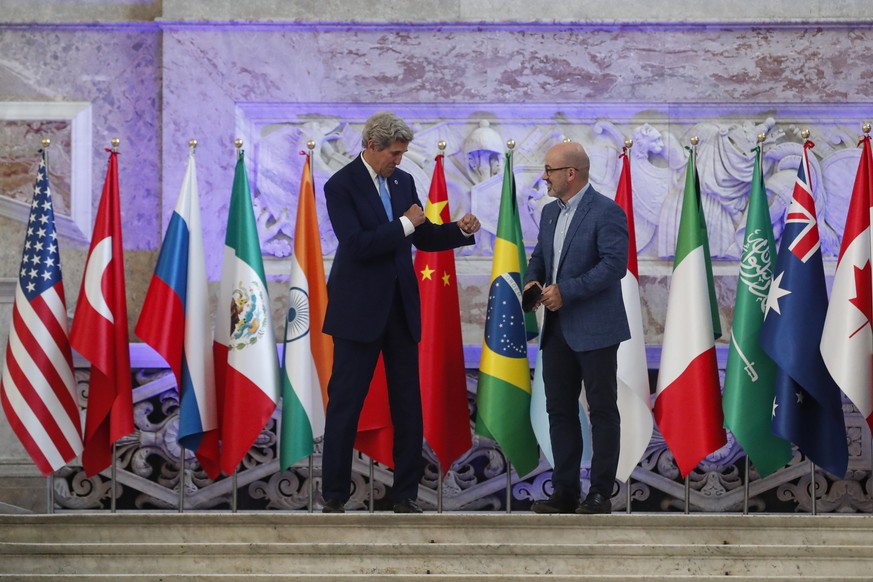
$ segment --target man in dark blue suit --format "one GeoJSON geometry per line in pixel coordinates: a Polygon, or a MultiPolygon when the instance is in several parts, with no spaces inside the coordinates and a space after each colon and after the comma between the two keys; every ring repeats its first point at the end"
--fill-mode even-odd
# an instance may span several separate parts
{"type": "Polygon", "coordinates": [[[422,513],[416,498],[423,468],[421,453],[423,434],[418,358],[421,324],[419,290],[412,259],[411,246],[427,251],[440,251],[474,243],[473,234],[480,228],[477,218],[469,213],[455,223],[436,225],[426,219],[411,175],[397,168],[414,135],[409,126],[391,112],[375,113],[365,124],[362,137],[363,153],[327,180],[324,189],[330,221],[339,243],[328,280],[328,302],[323,330],[334,338],[334,363],[328,391],[323,457],[323,513],[342,512],[350,495],[352,454],[360,414],[380,353],[384,360],[390,409],[394,432],[394,511],[398,513],[422,513]]]}
{"type": "Polygon", "coordinates": [[[535,502],[531,508],[538,513],[611,513],[611,498],[618,463],[620,440],[620,419],[617,403],[617,351],[619,343],[631,337],[621,291],[621,280],[627,269],[628,229],[625,213],[616,203],[595,190],[588,181],[591,161],[579,143],[565,142],[551,148],[546,152],[543,180],[547,183],[549,195],[557,199],[543,208],[538,239],[526,272],[525,290],[538,285],[543,289],[539,303],[546,307],[541,339],[545,395],[555,465],[552,480],[554,492],[549,499],[535,502]],[[580,504],[580,466],[582,454],[582,441],[578,402],[583,381],[588,404],[593,442],[589,494],[580,504]]]}

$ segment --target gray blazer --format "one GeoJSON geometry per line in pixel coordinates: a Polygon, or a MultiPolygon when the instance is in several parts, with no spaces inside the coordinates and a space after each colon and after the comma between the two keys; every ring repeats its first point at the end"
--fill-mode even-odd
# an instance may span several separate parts
{"type": "MultiPolygon", "coordinates": [[[[567,232],[557,272],[557,279],[563,302],[560,312],[562,330],[569,347],[575,351],[586,351],[614,345],[631,338],[621,291],[621,280],[626,273],[629,243],[626,215],[620,206],[591,187],[587,189],[576,210],[567,232]]],[[[555,229],[560,208],[555,201],[543,207],[537,244],[530,259],[525,276],[525,283],[536,280],[545,286],[552,283],[555,229]]]]}

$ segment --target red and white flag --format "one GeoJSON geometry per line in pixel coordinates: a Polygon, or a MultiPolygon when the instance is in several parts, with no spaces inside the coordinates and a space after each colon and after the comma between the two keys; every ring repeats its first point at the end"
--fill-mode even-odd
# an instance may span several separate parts
{"type": "Polygon", "coordinates": [[[618,383],[617,402],[621,417],[620,452],[616,477],[626,482],[649,446],[653,430],[653,421],[641,307],[633,209],[632,185],[629,160],[626,149],[622,155],[623,163],[615,200],[627,214],[629,237],[629,247],[627,271],[621,282],[624,303],[632,338],[620,343],[617,355],[617,377],[618,383]]]}
{"type": "Polygon", "coordinates": [[[68,336],[66,308],[45,151],[43,151],[37,174],[13,308],[11,325],[0,389],[0,401],[10,425],[40,471],[47,476],[79,455],[82,449],[80,414],[75,398],[76,385],[68,336]]]}
{"type": "Polygon", "coordinates": [[[106,468],[112,463],[112,444],[134,431],[127,311],[123,259],[117,153],[113,151],[109,156],[109,163],[85,268],[70,336],[71,346],[92,364],[88,397],[82,466],[90,477],[106,468]]]}
{"type": "Polygon", "coordinates": [[[848,212],[839,258],[835,274],[820,347],[825,364],[833,379],[865,418],[869,426],[873,429],[873,331],[870,326],[873,315],[873,278],[871,274],[871,212],[873,208],[873,156],[871,152],[871,137],[865,136],[862,140],[862,152],[848,212]]]}

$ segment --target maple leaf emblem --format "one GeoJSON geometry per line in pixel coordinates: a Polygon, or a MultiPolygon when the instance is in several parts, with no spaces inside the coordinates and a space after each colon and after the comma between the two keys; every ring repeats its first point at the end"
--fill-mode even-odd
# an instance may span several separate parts
{"type": "Polygon", "coordinates": [[[860,270],[857,266],[853,266],[856,296],[848,300],[864,315],[866,322],[862,325],[849,336],[852,337],[867,325],[871,325],[871,320],[873,320],[873,290],[871,284],[871,265],[869,259],[860,270]]]}

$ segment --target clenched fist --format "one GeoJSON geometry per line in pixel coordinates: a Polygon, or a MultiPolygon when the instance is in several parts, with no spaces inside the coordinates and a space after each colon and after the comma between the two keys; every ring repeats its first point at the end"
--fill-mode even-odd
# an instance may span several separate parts
{"type": "Polygon", "coordinates": [[[478,231],[480,227],[480,223],[478,219],[471,213],[467,213],[464,217],[457,221],[459,228],[464,232],[468,234],[473,234],[478,231]]]}

